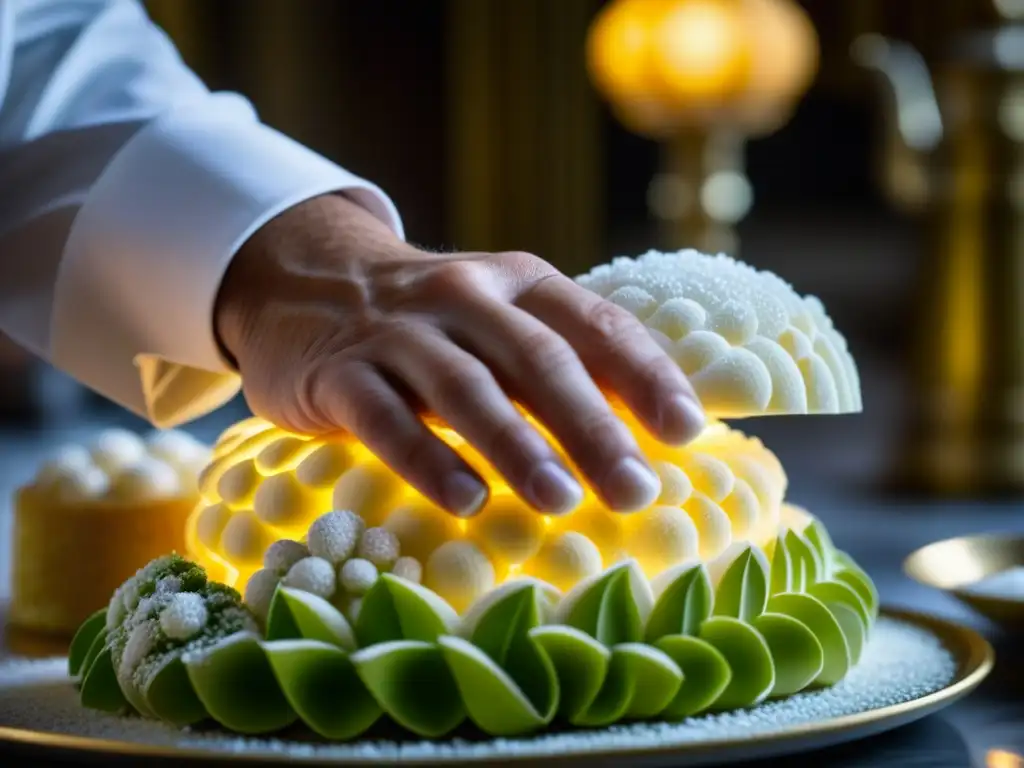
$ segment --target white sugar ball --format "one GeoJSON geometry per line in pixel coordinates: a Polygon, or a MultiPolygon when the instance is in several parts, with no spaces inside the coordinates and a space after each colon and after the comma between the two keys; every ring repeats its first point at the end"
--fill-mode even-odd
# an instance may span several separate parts
{"type": "Polygon", "coordinates": [[[384,528],[377,527],[368,529],[361,535],[356,551],[356,555],[368,561],[381,570],[389,570],[398,559],[400,555],[400,545],[397,536],[390,531],[384,528]]]}
{"type": "Polygon", "coordinates": [[[317,518],[309,528],[307,536],[307,542],[310,552],[314,555],[336,565],[352,556],[364,529],[364,522],[356,513],[346,510],[330,512],[317,518]]]}
{"type": "Polygon", "coordinates": [[[235,464],[225,471],[220,477],[217,484],[217,492],[221,499],[230,506],[237,508],[248,508],[253,506],[255,494],[263,478],[257,471],[253,460],[244,460],[235,464]]]}
{"type": "Polygon", "coordinates": [[[635,286],[623,286],[613,291],[607,296],[607,300],[625,309],[642,321],[653,315],[658,306],[656,299],[643,289],[635,286]]]}
{"type": "Polygon", "coordinates": [[[110,490],[110,481],[108,475],[101,468],[94,466],[89,466],[82,468],[68,468],[55,478],[49,489],[60,502],[67,503],[78,503],[97,500],[105,497],[110,490]]]}
{"type": "Polygon", "coordinates": [[[751,305],[743,302],[733,301],[728,301],[713,316],[710,325],[711,330],[719,334],[734,346],[742,346],[749,342],[756,336],[758,328],[757,314],[751,305]]]}
{"type": "Polygon", "coordinates": [[[116,473],[111,484],[112,495],[121,500],[128,501],[140,499],[167,498],[179,495],[182,491],[178,474],[171,466],[160,460],[150,457],[145,457],[137,463],[124,467],[116,473]]]}
{"type": "Polygon", "coordinates": [[[175,640],[187,640],[201,631],[208,621],[208,610],[202,597],[198,594],[189,592],[175,594],[168,604],[161,612],[159,618],[161,628],[166,636],[175,640]]]}
{"type": "Polygon", "coordinates": [[[53,453],[40,467],[36,475],[35,482],[36,487],[49,487],[62,478],[77,471],[84,471],[94,466],[92,459],[88,451],[83,447],[75,445],[68,445],[62,447],[53,453]]]}
{"type": "Polygon", "coordinates": [[[457,611],[462,612],[472,604],[475,599],[492,589],[495,583],[495,571],[491,562],[473,543],[466,541],[450,541],[438,547],[431,555],[425,569],[424,584],[444,599],[457,611]]]}
{"type": "Polygon", "coordinates": [[[661,332],[673,340],[681,339],[694,331],[703,329],[706,321],[706,312],[700,305],[690,299],[672,298],[661,305],[647,321],[648,327],[661,332]]]}
{"type": "Polygon", "coordinates": [[[299,561],[290,568],[282,580],[284,586],[305,591],[326,599],[330,599],[336,591],[336,576],[334,566],[328,561],[320,557],[312,556],[299,561]]]}
{"type": "Polygon", "coordinates": [[[148,455],[146,445],[140,437],[130,431],[122,429],[109,429],[103,431],[95,438],[90,447],[90,454],[93,461],[96,465],[108,472],[113,473],[123,467],[137,463],[148,455]]]}
{"type": "Polygon", "coordinates": [[[306,546],[300,542],[287,539],[283,539],[274,542],[266,551],[263,562],[265,568],[282,573],[287,572],[293,565],[311,554],[306,546]]]}
{"type": "Polygon", "coordinates": [[[339,571],[339,579],[341,587],[349,594],[358,596],[365,595],[377,580],[379,574],[376,566],[368,560],[361,558],[354,558],[344,562],[339,571]]]}
{"type": "Polygon", "coordinates": [[[687,474],[677,465],[664,461],[656,461],[653,466],[661,481],[662,490],[657,500],[658,505],[677,506],[686,501],[692,493],[693,485],[687,474]]]}
{"type": "Polygon", "coordinates": [[[595,544],[582,534],[570,531],[546,543],[534,559],[526,565],[525,572],[550,584],[563,591],[567,591],[580,581],[600,573],[602,566],[601,554],[595,544]]]}
{"type": "Polygon", "coordinates": [[[261,619],[266,620],[272,601],[280,580],[280,576],[276,571],[268,569],[262,569],[255,572],[250,578],[245,588],[244,601],[253,613],[261,619]]]}
{"type": "Polygon", "coordinates": [[[210,448],[189,434],[183,431],[170,429],[157,431],[149,435],[145,441],[150,455],[167,463],[179,470],[184,469],[193,469],[209,461],[211,454],[210,448]]]}
{"type": "Polygon", "coordinates": [[[391,574],[398,577],[414,583],[421,583],[423,575],[423,569],[420,561],[415,558],[407,556],[399,557],[392,567],[391,574]]]}
{"type": "Polygon", "coordinates": [[[354,460],[351,449],[343,443],[335,441],[331,441],[320,446],[306,457],[299,463],[295,472],[298,480],[305,485],[318,488],[330,488],[353,464],[354,460]]]}
{"type": "Polygon", "coordinates": [[[632,516],[630,522],[629,551],[634,555],[649,578],[656,576],[666,569],[698,554],[699,542],[698,530],[688,514],[677,507],[657,506],[632,516]]]}

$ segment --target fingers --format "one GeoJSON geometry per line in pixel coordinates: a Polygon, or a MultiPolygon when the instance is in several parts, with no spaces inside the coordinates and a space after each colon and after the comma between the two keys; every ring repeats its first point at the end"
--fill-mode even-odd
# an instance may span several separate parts
{"type": "Polygon", "coordinates": [[[373,366],[362,361],[326,362],[311,378],[308,389],[308,401],[320,414],[317,420],[344,428],[360,440],[377,456],[422,493],[440,506],[461,517],[473,516],[483,507],[488,495],[487,487],[474,470],[453,450],[428,429],[406,401],[373,366]]]}
{"type": "Polygon", "coordinates": [[[651,505],[660,493],[660,481],[645,461],[631,433],[614,414],[609,404],[570,345],[539,320],[509,304],[479,295],[469,299],[459,309],[462,315],[448,331],[496,372],[499,378],[513,390],[515,397],[547,427],[610,507],[622,511],[632,511],[651,505]]]}
{"type": "Polygon", "coordinates": [[[553,329],[569,342],[593,376],[610,387],[655,436],[667,443],[680,444],[695,438],[704,426],[705,418],[698,399],[681,369],[665,352],[640,322],[626,310],[577,285],[569,278],[559,275],[539,282],[519,298],[517,305],[553,329]]]}
{"type": "Polygon", "coordinates": [[[540,511],[552,514],[563,514],[578,506],[583,497],[583,490],[546,440],[521,414],[509,399],[485,364],[439,333],[423,331],[407,335],[375,352],[375,361],[406,384],[430,410],[442,418],[479,451],[505,478],[518,495],[540,511]]]}

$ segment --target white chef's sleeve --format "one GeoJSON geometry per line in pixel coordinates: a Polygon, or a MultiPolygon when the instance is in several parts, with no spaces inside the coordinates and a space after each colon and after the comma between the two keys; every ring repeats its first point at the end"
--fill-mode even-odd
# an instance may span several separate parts
{"type": "Polygon", "coordinates": [[[388,197],[377,187],[259,122],[251,104],[234,93],[211,93],[182,62],[169,39],[150,21],[137,0],[6,0],[0,3],[0,318],[0,330],[85,385],[160,426],[173,426],[216,408],[239,392],[239,378],[220,352],[213,331],[213,306],[223,275],[239,246],[266,221],[301,201],[329,192],[345,192],[402,235],[402,222],[388,197]]]}

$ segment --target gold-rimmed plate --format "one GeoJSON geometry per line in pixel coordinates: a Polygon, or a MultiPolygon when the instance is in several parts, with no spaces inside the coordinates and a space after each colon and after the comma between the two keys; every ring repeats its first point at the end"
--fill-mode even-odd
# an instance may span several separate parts
{"type": "MultiPolygon", "coordinates": [[[[520,766],[538,761],[551,766],[591,766],[597,763],[611,767],[688,765],[693,766],[795,754],[875,735],[915,721],[950,705],[975,689],[992,670],[995,652],[977,632],[948,621],[912,612],[883,610],[883,617],[932,639],[950,655],[955,665],[948,683],[930,693],[898,703],[790,726],[780,726],[761,733],[723,738],[712,735],[687,743],[671,743],[655,737],[632,741],[618,738],[606,745],[545,753],[516,749],[476,751],[472,742],[452,742],[428,755],[407,754],[396,759],[373,745],[342,755],[313,750],[307,741],[294,750],[282,749],[281,742],[269,742],[265,749],[209,748],[148,743],[138,738],[98,738],[33,728],[0,727],[0,745],[19,747],[33,757],[45,758],[58,753],[88,753],[92,758],[117,757],[193,760],[207,764],[316,765],[377,766],[386,764],[419,765],[497,765],[520,766]]],[[[55,680],[49,685],[65,685],[55,680]]]]}
{"type": "Polygon", "coordinates": [[[1024,568],[1024,536],[1003,534],[981,534],[948,539],[930,544],[915,551],[904,562],[904,572],[919,583],[948,593],[993,622],[1009,630],[1024,630],[1024,592],[1021,597],[985,591],[980,584],[985,579],[1016,568],[1024,568]]]}

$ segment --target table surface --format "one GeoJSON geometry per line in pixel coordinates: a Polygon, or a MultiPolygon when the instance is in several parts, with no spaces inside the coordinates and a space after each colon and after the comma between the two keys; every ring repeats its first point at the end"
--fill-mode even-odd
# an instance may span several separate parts
{"type": "MultiPolygon", "coordinates": [[[[773,765],[883,768],[887,766],[1024,768],[1024,739],[1024,657],[1017,638],[1006,637],[948,596],[911,582],[901,571],[901,562],[911,551],[931,541],[964,534],[999,531],[1024,533],[1020,502],[924,501],[896,500],[871,491],[886,459],[886,449],[891,443],[893,422],[887,415],[899,409],[894,388],[879,377],[865,383],[865,401],[876,406],[875,417],[840,417],[750,420],[741,425],[744,430],[758,435],[777,453],[790,474],[790,498],[821,516],[835,541],[852,554],[875,579],[885,604],[950,618],[980,630],[997,647],[996,670],[977,692],[949,709],[886,735],[801,758],[748,764],[767,767],[773,765]]],[[[33,466],[60,441],[80,439],[99,425],[94,420],[63,429],[42,429],[22,434],[0,434],[0,498],[10,498],[10,492],[30,475],[33,466]]],[[[198,437],[209,440],[241,414],[230,407],[189,427],[198,437]]],[[[0,566],[5,564],[10,539],[8,506],[0,506],[0,566]]],[[[113,412],[102,423],[139,424],[113,412]]],[[[8,589],[7,567],[1,568],[0,596],[8,589]]]]}

